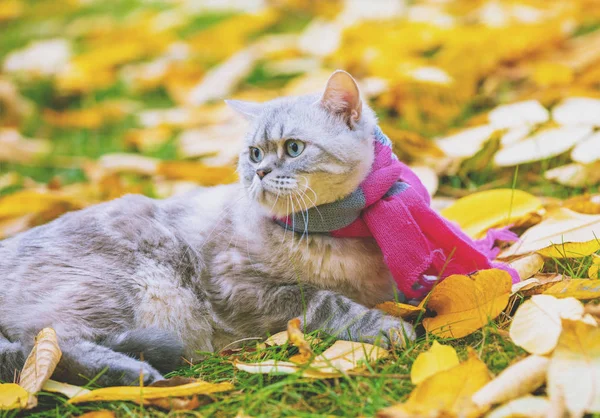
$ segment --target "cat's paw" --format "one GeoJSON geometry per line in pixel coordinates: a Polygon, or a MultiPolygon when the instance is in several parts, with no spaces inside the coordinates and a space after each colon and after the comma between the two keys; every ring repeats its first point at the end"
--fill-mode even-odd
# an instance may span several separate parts
{"type": "Polygon", "coordinates": [[[136,361],[134,365],[122,365],[119,367],[112,367],[105,372],[98,381],[102,386],[124,386],[131,385],[136,386],[140,384],[140,378],[143,382],[144,386],[148,385],[156,381],[165,379],[160,372],[159,372],[146,362],[136,361]]]}
{"type": "Polygon", "coordinates": [[[384,337],[378,340],[377,344],[385,348],[394,348],[405,347],[408,342],[413,342],[416,338],[416,333],[412,324],[407,322],[402,319],[386,315],[382,318],[381,331],[384,337]]]}

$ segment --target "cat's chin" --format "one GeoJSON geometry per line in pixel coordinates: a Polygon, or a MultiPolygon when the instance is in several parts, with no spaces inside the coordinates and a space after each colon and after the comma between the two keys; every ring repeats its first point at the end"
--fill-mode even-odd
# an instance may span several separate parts
{"type": "Polygon", "coordinates": [[[265,213],[266,216],[279,218],[283,218],[296,211],[300,211],[297,201],[290,196],[293,196],[289,194],[283,195],[263,190],[255,197],[255,201],[265,213]],[[292,205],[292,200],[294,201],[292,205]]]}

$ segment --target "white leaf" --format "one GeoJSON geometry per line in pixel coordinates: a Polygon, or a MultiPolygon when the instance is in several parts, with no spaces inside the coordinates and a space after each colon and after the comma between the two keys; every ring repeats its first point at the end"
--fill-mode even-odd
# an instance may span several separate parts
{"type": "Polygon", "coordinates": [[[491,125],[497,128],[512,128],[543,123],[549,120],[549,112],[536,100],[525,101],[499,106],[494,109],[489,113],[488,117],[491,125]]]}
{"type": "Polygon", "coordinates": [[[467,158],[472,156],[479,151],[484,144],[489,140],[496,128],[490,125],[485,125],[467,129],[447,137],[440,138],[435,141],[439,148],[443,150],[446,155],[455,158],[467,158]]]}
{"type": "Polygon", "coordinates": [[[597,132],[591,136],[584,141],[577,144],[571,153],[572,160],[578,163],[585,164],[589,164],[594,162],[600,160],[600,132],[597,132]]]}
{"type": "Polygon", "coordinates": [[[494,161],[497,166],[505,167],[544,160],[561,154],[567,151],[579,142],[585,139],[591,135],[593,130],[590,126],[568,126],[558,128],[548,129],[540,132],[528,139],[518,142],[513,145],[499,151],[494,157],[494,161]]]}
{"type": "Polygon", "coordinates": [[[552,110],[552,116],[555,121],[562,125],[585,125],[600,126],[600,99],[587,98],[581,97],[574,98],[568,98],[558,105],[552,110]]]}

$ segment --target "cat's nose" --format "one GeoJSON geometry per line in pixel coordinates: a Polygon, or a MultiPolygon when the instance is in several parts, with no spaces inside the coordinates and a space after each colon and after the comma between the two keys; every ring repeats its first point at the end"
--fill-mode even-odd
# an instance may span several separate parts
{"type": "Polygon", "coordinates": [[[272,171],[272,169],[270,168],[264,168],[256,170],[256,174],[258,175],[260,180],[262,180],[266,175],[272,171]]]}

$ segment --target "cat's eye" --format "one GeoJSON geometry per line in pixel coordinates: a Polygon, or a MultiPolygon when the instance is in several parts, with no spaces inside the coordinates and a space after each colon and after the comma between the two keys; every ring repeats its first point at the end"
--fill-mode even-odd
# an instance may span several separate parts
{"type": "Polygon", "coordinates": [[[250,154],[250,158],[253,162],[257,163],[261,161],[264,157],[264,153],[263,152],[260,148],[254,147],[250,147],[249,154],[250,154]]]}
{"type": "Polygon", "coordinates": [[[298,157],[303,151],[305,147],[305,146],[304,142],[297,140],[292,140],[294,139],[286,141],[285,146],[287,154],[291,157],[298,157]]]}

